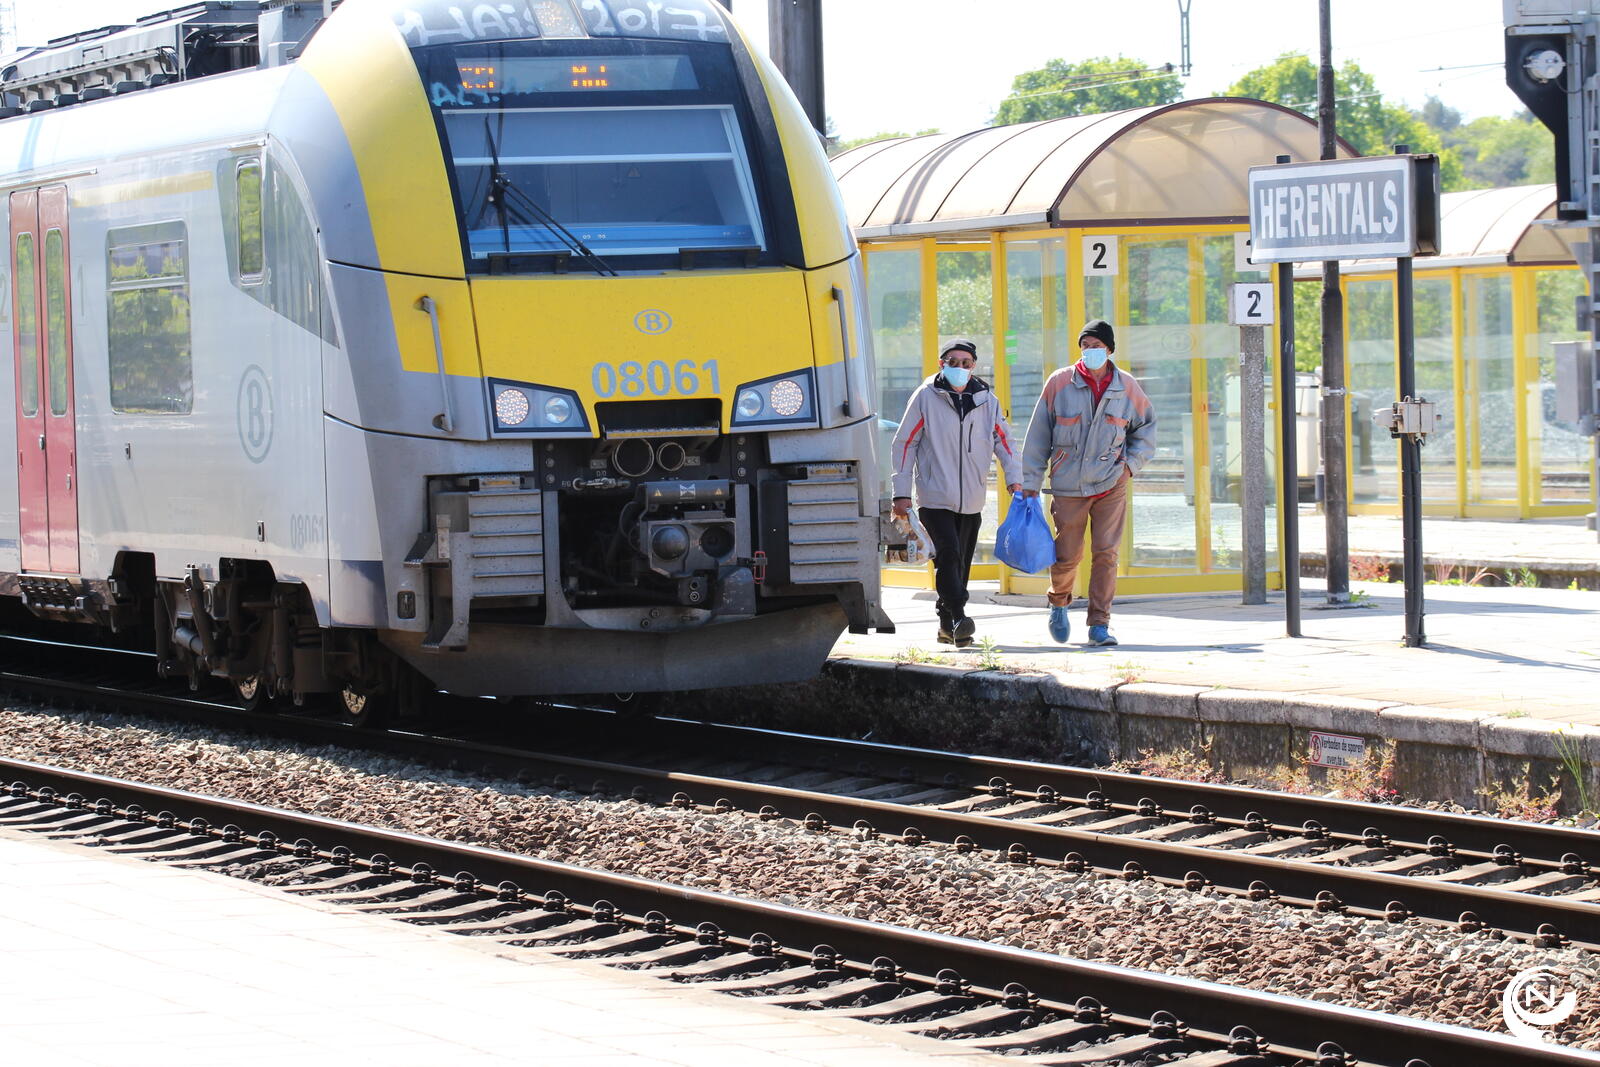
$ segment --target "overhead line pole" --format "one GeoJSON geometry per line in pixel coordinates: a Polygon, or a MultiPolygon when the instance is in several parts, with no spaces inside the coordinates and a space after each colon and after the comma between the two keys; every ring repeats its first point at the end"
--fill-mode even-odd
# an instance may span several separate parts
{"type": "Polygon", "coordinates": [[[769,0],[769,55],[789,84],[818,133],[826,137],[827,119],[824,94],[822,21],[821,0],[769,0]]]}
{"type": "MultiPolygon", "coordinates": [[[[1322,380],[1320,409],[1322,466],[1323,472],[1322,500],[1325,528],[1325,560],[1326,594],[1328,603],[1349,603],[1349,551],[1348,538],[1349,484],[1347,458],[1346,385],[1343,338],[1344,312],[1338,260],[1322,263],[1321,327],[1322,380]]],[[[1334,65],[1332,61],[1330,0],[1319,0],[1320,60],[1318,76],[1318,125],[1322,160],[1337,159],[1334,65]]]]}

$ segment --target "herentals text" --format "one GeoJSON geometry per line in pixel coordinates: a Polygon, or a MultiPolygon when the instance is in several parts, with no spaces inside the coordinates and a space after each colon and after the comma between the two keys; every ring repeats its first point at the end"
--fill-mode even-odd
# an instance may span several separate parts
{"type": "Polygon", "coordinates": [[[1296,238],[1347,238],[1382,234],[1391,236],[1400,233],[1402,222],[1400,182],[1394,178],[1280,184],[1256,189],[1257,213],[1264,223],[1263,231],[1270,239],[1278,241],[1296,238]]]}

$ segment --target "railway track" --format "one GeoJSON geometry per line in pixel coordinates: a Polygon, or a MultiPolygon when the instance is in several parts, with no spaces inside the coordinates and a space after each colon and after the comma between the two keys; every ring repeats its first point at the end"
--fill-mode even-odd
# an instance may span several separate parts
{"type": "Polygon", "coordinates": [[[1412,919],[1473,931],[1487,928],[1549,947],[1600,948],[1600,834],[1588,830],[1037,763],[674,720],[619,721],[611,715],[506,716],[484,701],[456,701],[443,710],[469,729],[452,736],[398,732],[350,732],[336,724],[291,716],[247,715],[223,703],[199,700],[165,683],[132,693],[97,680],[11,670],[0,681],[40,698],[134,703],[142,710],[320,743],[345,743],[423,762],[443,762],[504,776],[536,776],[566,788],[717,812],[743,811],[790,819],[816,832],[840,831],[913,846],[929,844],[989,853],[1010,863],[1052,866],[1130,881],[1140,880],[1394,922],[1412,919]],[[501,744],[472,738],[473,733],[498,737],[501,744]]]}
{"type": "Polygon", "coordinates": [[[1162,1062],[1188,1067],[1447,1067],[1475,1063],[1545,1065],[1597,1063],[1600,1056],[1556,1047],[1524,1044],[1497,1035],[833,916],[327,819],[10,760],[0,760],[0,776],[14,783],[0,795],[0,824],[160,861],[240,873],[336,903],[524,948],[584,957],[769,1002],[844,1015],[944,1038],[953,1049],[1007,1053],[1033,1064],[1072,1065],[1162,1062]]]}

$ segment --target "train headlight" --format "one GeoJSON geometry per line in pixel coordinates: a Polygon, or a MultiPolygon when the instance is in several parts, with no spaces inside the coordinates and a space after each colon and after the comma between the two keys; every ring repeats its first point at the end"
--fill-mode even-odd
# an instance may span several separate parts
{"type": "Polygon", "coordinates": [[[815,426],[817,421],[817,405],[813,372],[810,368],[740,385],[731,424],[736,427],[764,427],[783,428],[815,426]]]}
{"type": "Polygon", "coordinates": [[[493,431],[497,434],[522,434],[526,435],[588,433],[589,427],[585,411],[576,393],[567,389],[521,382],[489,379],[488,384],[493,431]]]}
{"type": "Polygon", "coordinates": [[[516,427],[526,422],[532,410],[528,395],[523,390],[513,387],[499,389],[495,396],[495,418],[503,427],[516,427]]]}
{"type": "Polygon", "coordinates": [[[760,393],[753,389],[745,389],[739,395],[736,407],[736,411],[741,420],[753,420],[759,417],[765,407],[765,403],[760,393]]]}
{"type": "Polygon", "coordinates": [[[770,394],[770,400],[774,413],[783,417],[791,417],[798,413],[804,405],[805,395],[801,387],[791,379],[783,379],[773,385],[770,394]]]}

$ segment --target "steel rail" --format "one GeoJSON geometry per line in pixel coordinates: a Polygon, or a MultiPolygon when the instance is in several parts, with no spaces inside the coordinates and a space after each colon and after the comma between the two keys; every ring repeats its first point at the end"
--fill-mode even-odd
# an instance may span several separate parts
{"type": "Polygon", "coordinates": [[[59,803],[74,793],[73,806],[88,807],[103,799],[124,815],[219,838],[226,832],[268,851],[349,862],[351,854],[381,856],[383,866],[415,881],[459,889],[501,883],[498,893],[523,895],[523,886],[537,885],[548,901],[555,892],[568,901],[607,901],[642,924],[663,907],[692,910],[695,919],[714,924],[714,934],[699,926],[700,935],[716,941],[733,937],[746,944],[762,933],[782,946],[817,945],[813,958],[834,943],[846,944],[860,956],[882,953],[890,958],[859,970],[935,977],[959,963],[958,984],[998,991],[1016,982],[1066,1012],[1077,996],[1090,996],[1118,1012],[1148,1019],[1161,1010],[1174,1014],[1191,1035],[1217,1041],[1243,1022],[1276,1053],[1310,1060],[1329,1053],[1325,1038],[1360,1063],[1396,1067],[1442,1067],[1491,1062],[1511,1067],[1600,1063],[1600,1055],[1549,1045],[1537,1045],[1486,1032],[1048,954],[789,907],[378,828],[14,760],[0,759],[0,775],[17,778],[11,796],[59,803]],[[436,872],[463,871],[452,878],[436,872]]]}
{"type": "Polygon", "coordinates": [[[1318,822],[1339,838],[1358,844],[1374,818],[1382,819],[1384,834],[1395,844],[1425,850],[1433,837],[1447,841],[1456,851],[1492,859],[1496,846],[1515,840],[1519,853],[1560,866],[1559,858],[1568,852],[1600,863],[1600,831],[1409,807],[1282,792],[1252,787],[1161,778],[1130,773],[928,749],[684,719],[662,719],[648,732],[652,742],[744,754],[763,751],[781,753],[783,761],[814,760],[836,769],[893,767],[902,775],[982,792],[994,778],[1016,785],[1046,786],[1072,800],[1102,794],[1113,810],[1137,811],[1138,803],[1124,798],[1149,799],[1168,812],[1187,811],[1198,803],[1222,821],[1243,824],[1260,811],[1270,815],[1273,829],[1294,834],[1308,821],[1318,822]]]}
{"type": "MultiPolygon", "coordinates": [[[[230,725],[281,738],[328,744],[358,744],[361,748],[425,762],[448,761],[507,776],[537,774],[565,786],[598,793],[632,794],[638,799],[781,816],[819,830],[831,824],[913,845],[929,839],[962,848],[992,850],[1000,859],[1024,863],[1040,860],[1129,880],[1144,878],[1193,890],[1210,885],[1255,899],[1274,898],[1293,906],[1398,921],[1412,916],[1469,930],[1484,926],[1554,945],[1568,939],[1588,949],[1600,948],[1600,904],[1568,896],[1535,894],[1331,864],[967,813],[507,747],[399,731],[354,733],[340,724],[244,712],[226,705],[148,694],[134,695],[142,707],[197,722],[215,722],[221,713],[230,725]]],[[[884,760],[902,756],[930,761],[888,772],[902,777],[929,776],[932,770],[969,765],[984,771],[1078,772],[1068,768],[736,728],[719,728],[727,737],[742,740],[747,759],[755,739],[789,759],[788,740],[810,745],[812,755],[831,751],[870,752],[884,760]]],[[[122,702],[125,692],[79,683],[9,674],[9,682],[122,702]]],[[[671,721],[637,731],[636,741],[647,746],[671,736],[694,738],[698,732],[671,721]]],[[[1223,820],[1172,813],[1175,819],[1221,826],[1223,820]]],[[[1120,774],[1136,783],[1164,785],[1163,780],[1120,774]]],[[[1490,820],[1507,832],[1521,827],[1503,820],[1490,820]]],[[[998,787],[972,785],[974,792],[998,792],[998,787]]],[[[608,743],[616,745],[615,719],[608,743]]],[[[1306,834],[1305,827],[1279,831],[1306,834]]]]}

